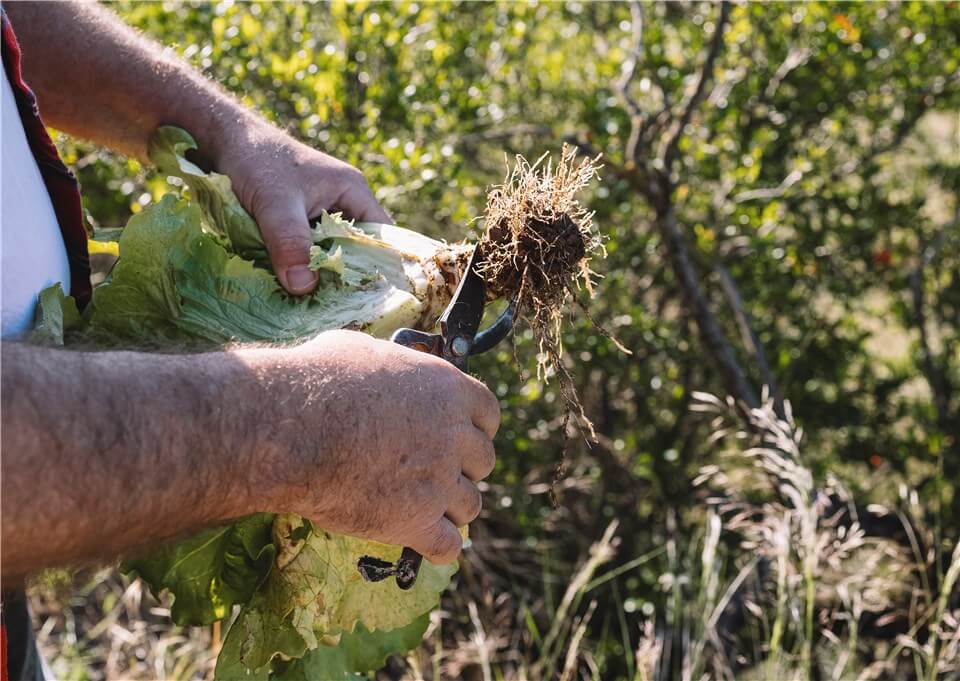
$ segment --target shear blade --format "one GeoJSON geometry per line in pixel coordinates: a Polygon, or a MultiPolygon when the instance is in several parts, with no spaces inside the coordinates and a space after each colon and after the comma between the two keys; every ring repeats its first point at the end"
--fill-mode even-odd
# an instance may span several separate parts
{"type": "Polygon", "coordinates": [[[476,272],[476,266],[480,261],[479,250],[475,247],[466,268],[463,276],[449,304],[439,319],[442,335],[447,343],[458,337],[464,337],[472,344],[478,330],[483,315],[485,304],[485,284],[483,278],[476,272]]]}

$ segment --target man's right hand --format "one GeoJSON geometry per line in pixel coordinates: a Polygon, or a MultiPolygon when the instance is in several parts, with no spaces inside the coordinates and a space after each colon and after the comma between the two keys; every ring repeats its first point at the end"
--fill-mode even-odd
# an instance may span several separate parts
{"type": "Polygon", "coordinates": [[[328,332],[295,349],[240,351],[246,362],[255,370],[261,398],[250,451],[243,457],[250,462],[244,481],[256,510],[299,513],[327,530],[415,548],[433,563],[450,563],[463,546],[457,527],[470,523],[480,513],[481,495],[475,483],[490,474],[496,461],[492,441],[500,421],[497,399],[484,385],[437,357],[351,331],[328,332]]]}
{"type": "Polygon", "coordinates": [[[240,348],[231,351],[174,355],[115,351],[77,352],[13,343],[3,343],[2,383],[3,487],[2,501],[3,581],[8,584],[42,568],[116,558],[197,529],[258,511],[298,513],[331,531],[412,547],[434,562],[452,562],[462,547],[457,528],[473,520],[481,508],[477,484],[494,466],[493,438],[500,420],[496,399],[483,385],[438,358],[357,333],[338,330],[294,348],[240,348]],[[84,409],[86,404],[98,404],[97,414],[84,409]]]}

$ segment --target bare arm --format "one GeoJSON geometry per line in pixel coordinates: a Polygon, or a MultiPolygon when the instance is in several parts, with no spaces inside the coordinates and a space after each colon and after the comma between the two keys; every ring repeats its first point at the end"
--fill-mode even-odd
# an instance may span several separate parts
{"type": "Polygon", "coordinates": [[[437,358],[353,332],[332,332],[295,349],[255,349],[178,356],[120,352],[84,353],[4,343],[2,347],[2,575],[5,585],[43,567],[114,558],[139,547],[218,521],[258,511],[288,511],[307,516],[326,529],[411,546],[435,561],[451,561],[461,550],[456,526],[470,522],[480,510],[480,496],[474,482],[489,474],[493,465],[492,437],[499,421],[496,400],[482,385],[437,358]]]}
{"type": "Polygon", "coordinates": [[[49,2],[18,2],[4,4],[22,46],[25,76],[37,95],[40,111],[47,122],[66,132],[144,159],[149,137],[162,124],[178,125],[192,133],[214,168],[230,177],[240,200],[259,223],[280,281],[291,293],[302,294],[315,288],[316,275],[305,267],[309,260],[308,218],[317,217],[322,209],[340,209],[351,218],[386,223],[390,219],[375,200],[361,173],[351,166],[300,143],[260,118],[172,53],[134,31],[106,9],[93,3],[71,1],[49,2]]]}
{"type": "Polygon", "coordinates": [[[108,10],[94,3],[72,2],[13,2],[4,4],[22,46],[24,75],[37,95],[44,121],[70,134],[96,142],[146,161],[147,143],[152,132],[163,124],[175,124],[189,130],[196,137],[201,149],[215,149],[220,138],[254,115],[168,50],[148,40],[123,23],[108,10]]]}
{"type": "Polygon", "coordinates": [[[227,407],[240,399],[242,384],[251,382],[250,372],[237,357],[226,354],[175,356],[112,352],[96,353],[69,352],[5,342],[2,347],[2,533],[4,578],[21,576],[40,567],[116,556],[134,546],[155,541],[239,514],[236,473],[241,464],[241,437],[235,411],[227,407]]]}

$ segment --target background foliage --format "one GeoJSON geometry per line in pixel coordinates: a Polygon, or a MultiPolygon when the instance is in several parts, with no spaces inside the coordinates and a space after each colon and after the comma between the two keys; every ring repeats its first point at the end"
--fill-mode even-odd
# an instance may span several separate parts
{"type": "MultiPolygon", "coordinates": [[[[710,420],[691,408],[696,390],[731,396],[758,408],[762,384],[770,386],[772,418],[785,418],[785,398],[804,431],[803,464],[818,485],[838,484],[866,535],[902,539],[908,524],[919,538],[910,550],[920,567],[893,579],[903,585],[929,572],[927,601],[936,601],[960,522],[960,222],[960,8],[954,3],[791,4],[628,3],[404,3],[121,3],[114,7],[124,19],[165,44],[290,133],[361,168],[396,223],[448,240],[469,237],[483,211],[486,187],[503,178],[505,155],[557,152],[564,139],[604,158],[603,180],[585,196],[607,241],[597,298],[586,302],[592,315],[634,352],[626,357],[574,310],[564,338],[570,366],[600,438],[592,447],[566,433],[555,389],[530,375],[535,350],[527,336],[483,362],[475,370],[502,399],[504,419],[498,440],[499,461],[466,565],[421,654],[386,673],[474,678],[582,675],[608,679],[638,677],[653,649],[651,670],[664,678],[693,676],[696,635],[711,575],[704,560],[714,518],[723,518],[709,567],[725,585],[752,560],[721,505],[743,489],[732,477],[723,491],[694,483],[704,466],[724,465],[710,420]],[[591,569],[568,602],[564,599],[577,566],[591,569]],[[565,449],[568,466],[550,498],[555,467],[565,449]],[[891,508],[897,525],[869,511],[873,503],[891,508]],[[616,530],[586,559],[613,519],[616,530]]],[[[138,163],[62,137],[60,147],[80,178],[92,224],[114,228],[163,194],[167,184],[138,163]]],[[[915,628],[907,597],[900,629],[869,628],[863,616],[819,627],[810,649],[827,651],[835,634],[853,654],[839,672],[930,675],[897,634],[927,646],[926,624],[915,628]]],[[[809,632],[786,624],[782,644],[763,626],[739,649],[708,641],[707,648],[728,653],[713,671],[759,675],[779,645],[792,675],[837,672],[836,653],[803,656],[809,632]]],[[[96,675],[103,662],[93,659],[82,673],[96,675]]]]}

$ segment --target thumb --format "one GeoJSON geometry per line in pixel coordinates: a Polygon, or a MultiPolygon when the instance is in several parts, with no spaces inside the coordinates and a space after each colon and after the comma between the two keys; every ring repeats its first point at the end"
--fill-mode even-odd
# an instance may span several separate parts
{"type": "Polygon", "coordinates": [[[442,517],[432,526],[428,528],[417,537],[409,542],[410,547],[416,550],[432,563],[439,564],[448,564],[456,560],[462,549],[463,543],[460,533],[454,524],[447,517],[442,517]]]}
{"type": "Polygon", "coordinates": [[[264,197],[254,215],[262,234],[275,272],[282,286],[292,295],[302,295],[312,292],[316,286],[318,278],[317,273],[309,269],[310,249],[312,244],[306,210],[302,199],[286,194],[275,194],[264,197]]]}

